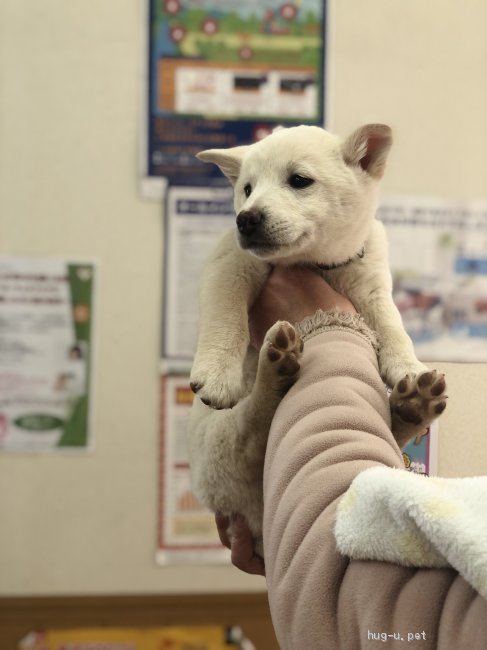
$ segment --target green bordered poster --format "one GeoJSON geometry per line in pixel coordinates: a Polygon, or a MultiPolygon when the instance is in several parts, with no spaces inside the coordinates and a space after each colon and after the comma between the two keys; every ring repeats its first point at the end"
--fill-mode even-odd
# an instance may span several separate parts
{"type": "Polygon", "coordinates": [[[267,135],[278,123],[290,126],[301,123],[323,125],[325,118],[325,64],[326,2],[319,0],[252,0],[246,3],[235,0],[149,0],[149,69],[147,125],[147,176],[153,179],[164,177],[173,185],[196,185],[221,184],[221,177],[213,166],[203,165],[193,155],[205,148],[225,148],[258,140],[267,135]]]}
{"type": "Polygon", "coordinates": [[[92,445],[92,382],[94,305],[96,266],[94,262],[79,262],[56,258],[2,257],[0,259],[0,451],[44,452],[58,450],[86,450],[92,445]]]}

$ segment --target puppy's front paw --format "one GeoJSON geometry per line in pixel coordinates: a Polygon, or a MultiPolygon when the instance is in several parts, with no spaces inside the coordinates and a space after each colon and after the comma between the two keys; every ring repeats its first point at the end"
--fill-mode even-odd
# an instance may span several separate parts
{"type": "Polygon", "coordinates": [[[408,375],[397,382],[392,391],[390,401],[392,420],[392,430],[400,447],[404,446],[410,438],[424,432],[431,423],[445,410],[447,397],[445,376],[434,370],[429,370],[417,375],[408,375]]]}
{"type": "Polygon", "coordinates": [[[243,387],[243,375],[241,366],[236,364],[230,365],[227,358],[225,363],[218,364],[204,361],[194,365],[190,377],[190,386],[193,391],[201,400],[205,404],[215,409],[223,409],[233,407],[238,401],[242,395],[243,387]]]}

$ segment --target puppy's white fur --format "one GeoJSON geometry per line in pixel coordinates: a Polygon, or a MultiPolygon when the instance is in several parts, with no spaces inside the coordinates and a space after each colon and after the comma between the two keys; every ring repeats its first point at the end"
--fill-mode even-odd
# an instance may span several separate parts
{"type": "MultiPolygon", "coordinates": [[[[379,364],[382,377],[393,390],[397,412],[392,411],[394,432],[400,445],[428,425],[444,405],[444,380],[431,373],[417,359],[391,296],[392,285],[384,227],[375,218],[378,185],[392,140],[390,129],[383,125],[367,125],[356,131],[344,142],[319,127],[303,126],[277,130],[259,143],[227,150],[209,150],[197,155],[201,160],[217,164],[234,186],[234,204],[242,232],[233,229],[224,235],[207,263],[201,282],[199,336],[191,378],[193,388],[200,398],[195,400],[189,422],[189,446],[194,488],[202,500],[212,509],[227,514],[238,512],[245,515],[255,536],[260,536],[262,516],[262,472],[268,429],[282,393],[271,389],[276,374],[262,350],[260,356],[249,348],[248,310],[268,276],[270,265],[312,264],[316,266],[331,285],[349,298],[380,339],[379,364]],[[296,187],[295,177],[313,182],[303,187],[296,187]],[[426,389],[416,386],[420,378],[426,389]],[[410,406],[417,417],[410,418],[410,406]],[[399,416],[406,413],[406,422],[399,416]]],[[[275,343],[276,331],[269,333],[263,349],[275,343]]]]}

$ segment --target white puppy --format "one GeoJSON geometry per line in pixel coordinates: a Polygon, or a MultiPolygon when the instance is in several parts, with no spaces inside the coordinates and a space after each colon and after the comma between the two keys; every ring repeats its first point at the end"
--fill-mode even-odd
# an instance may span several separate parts
{"type": "Polygon", "coordinates": [[[291,323],[277,322],[268,332],[259,355],[249,345],[248,311],[269,274],[270,265],[312,264],[335,289],[347,296],[379,338],[379,364],[382,377],[392,390],[391,405],[394,435],[400,446],[427,427],[445,408],[445,378],[418,362],[391,295],[392,286],[384,227],[375,218],[378,185],[392,141],[390,127],[374,124],[359,129],[343,142],[318,126],[280,127],[259,143],[225,150],[208,150],[197,155],[202,161],[216,163],[234,186],[236,229],[225,234],[209,259],[202,277],[198,345],[191,376],[191,387],[200,399],[194,399],[189,425],[189,447],[194,489],[203,502],[216,512],[244,514],[256,539],[256,548],[262,553],[260,539],[262,524],[262,474],[268,431],[279,401],[297,376],[302,344],[291,323]]]}

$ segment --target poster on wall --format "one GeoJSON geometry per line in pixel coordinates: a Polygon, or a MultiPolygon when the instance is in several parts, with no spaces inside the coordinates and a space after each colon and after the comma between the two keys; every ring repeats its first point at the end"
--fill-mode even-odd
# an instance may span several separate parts
{"type": "Polygon", "coordinates": [[[405,467],[408,471],[419,474],[430,476],[435,476],[437,472],[439,423],[437,419],[424,434],[418,436],[409,442],[407,446],[402,450],[402,454],[405,467]]]}
{"type": "Polygon", "coordinates": [[[324,63],[325,3],[320,0],[252,0],[248,2],[233,0],[149,0],[149,69],[147,125],[146,176],[153,179],[164,177],[171,184],[223,184],[214,166],[204,165],[194,158],[196,152],[209,148],[226,148],[259,140],[266,135],[278,124],[290,125],[304,123],[322,125],[324,120],[324,63]]]}
{"type": "Polygon", "coordinates": [[[206,259],[223,233],[234,226],[235,215],[233,205],[233,188],[173,187],[168,189],[165,212],[165,258],[164,319],[162,333],[162,353],[164,358],[173,359],[184,359],[190,363],[195,353],[197,325],[199,281],[206,259]]]}
{"type": "Polygon", "coordinates": [[[194,397],[189,385],[189,366],[163,365],[160,386],[160,467],[159,506],[159,537],[156,560],[159,564],[182,563],[229,563],[230,553],[221,543],[218,536],[213,513],[203,506],[192,491],[187,443],[187,423],[192,401],[194,397]]]}
{"type": "Polygon", "coordinates": [[[406,329],[413,341],[416,353],[421,360],[434,361],[487,362],[487,202],[456,202],[445,200],[407,197],[382,199],[377,216],[385,225],[389,242],[391,267],[394,283],[394,300],[400,312],[406,329]]]}
{"type": "Polygon", "coordinates": [[[86,450],[92,445],[92,373],[94,330],[94,306],[96,267],[94,262],[81,262],[49,257],[0,257],[0,451],[22,452],[47,452],[73,450],[86,450]]]}

